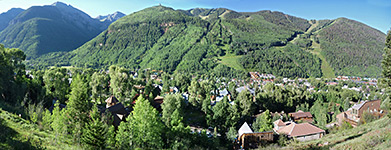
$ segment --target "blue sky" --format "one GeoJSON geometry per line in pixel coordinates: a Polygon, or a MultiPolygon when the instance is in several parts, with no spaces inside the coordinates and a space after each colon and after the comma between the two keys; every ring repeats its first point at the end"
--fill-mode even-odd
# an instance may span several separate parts
{"type": "MultiPolygon", "coordinates": [[[[241,12],[252,12],[262,10],[280,11],[290,15],[301,17],[307,19],[335,19],[340,17],[344,17],[360,21],[385,33],[391,28],[391,0],[62,0],[62,2],[69,4],[89,14],[90,16],[95,17],[99,15],[104,15],[112,13],[116,11],[120,11],[126,14],[141,10],[145,8],[157,5],[160,3],[165,6],[173,7],[175,9],[187,9],[200,7],[203,8],[217,8],[221,7],[230,9],[241,12]]],[[[53,3],[57,0],[0,0],[0,12],[4,12],[12,8],[22,8],[26,9],[31,6],[38,5],[48,5],[53,3]]]]}

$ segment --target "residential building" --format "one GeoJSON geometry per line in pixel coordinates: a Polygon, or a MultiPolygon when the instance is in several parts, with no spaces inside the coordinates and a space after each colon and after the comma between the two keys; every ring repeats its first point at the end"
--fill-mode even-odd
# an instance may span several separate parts
{"type": "Polygon", "coordinates": [[[346,111],[339,114],[336,117],[339,125],[341,125],[343,121],[347,121],[348,122],[354,127],[359,123],[360,119],[365,111],[367,111],[375,115],[379,115],[383,112],[380,109],[381,100],[374,100],[370,101],[363,101],[359,103],[354,105],[346,111]]]}
{"type": "Polygon", "coordinates": [[[309,112],[304,112],[300,110],[297,112],[287,114],[291,117],[291,119],[296,122],[307,122],[312,123],[313,121],[313,117],[311,113],[309,112]]]}
{"type": "Polygon", "coordinates": [[[260,145],[267,142],[273,141],[273,131],[261,132],[253,132],[247,123],[245,122],[241,127],[238,132],[239,132],[238,141],[242,149],[252,149],[256,148],[260,145]]]}
{"type": "Polygon", "coordinates": [[[293,138],[296,140],[301,141],[305,141],[317,139],[321,138],[325,135],[325,131],[309,123],[302,123],[298,124],[294,122],[283,122],[280,119],[274,122],[274,128],[273,130],[278,134],[284,134],[288,136],[289,138],[293,138]]]}

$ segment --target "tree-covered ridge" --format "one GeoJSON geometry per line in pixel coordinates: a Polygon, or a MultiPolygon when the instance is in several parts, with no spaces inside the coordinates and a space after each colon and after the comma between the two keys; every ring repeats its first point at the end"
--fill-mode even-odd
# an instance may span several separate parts
{"type": "Polygon", "coordinates": [[[9,26],[0,33],[0,43],[3,43],[5,46],[10,47],[23,49],[27,56],[27,58],[34,58],[47,53],[53,52],[74,50],[75,49],[94,37],[104,30],[108,25],[102,23],[98,20],[90,17],[82,11],[62,3],[55,3],[57,4],[42,6],[34,6],[22,12],[10,21],[9,26]]]}
{"type": "Polygon", "coordinates": [[[6,12],[0,14],[0,33],[3,30],[9,25],[10,21],[22,12],[24,11],[24,9],[18,8],[13,8],[11,9],[6,12]]]}
{"type": "Polygon", "coordinates": [[[117,20],[106,30],[93,39],[77,49],[68,53],[54,53],[45,55],[29,62],[29,67],[40,68],[51,66],[70,66],[100,68],[107,68],[111,65],[117,65],[129,68],[148,68],[170,72],[193,72],[204,73],[211,72],[219,74],[217,70],[231,71],[229,76],[237,76],[243,72],[256,71],[271,73],[285,77],[321,77],[325,74],[316,69],[330,72],[331,76],[338,75],[348,75],[376,77],[380,75],[379,66],[381,45],[384,41],[382,33],[361,23],[345,19],[310,21],[274,11],[244,12],[236,12],[225,8],[209,9],[198,8],[187,10],[175,10],[171,8],[162,6],[155,6],[134,13],[117,20]],[[331,64],[326,67],[319,67],[319,64],[331,64]],[[241,63],[235,63],[238,59],[241,63]],[[284,72],[278,70],[283,68],[284,72]],[[294,44],[300,47],[292,46],[294,44]]]}
{"type": "Polygon", "coordinates": [[[271,73],[274,75],[288,77],[306,77],[304,78],[313,77],[322,77],[321,66],[321,60],[316,56],[310,53],[299,48],[298,46],[291,44],[283,48],[273,48],[266,50],[260,50],[251,52],[243,57],[240,62],[245,68],[256,71],[259,70],[265,73],[271,73]]]}
{"type": "Polygon", "coordinates": [[[176,71],[199,72],[212,70],[219,65],[216,57],[227,55],[247,55],[250,51],[264,50],[277,45],[284,45],[294,38],[298,32],[303,32],[309,24],[306,20],[286,15],[280,13],[270,12],[269,16],[274,14],[283,17],[285,24],[264,19],[263,13],[247,13],[246,15],[222,8],[216,9],[197,9],[186,11],[174,9],[162,6],[155,6],[132,14],[122,18],[113,24],[105,31],[68,55],[73,56],[69,65],[86,66],[95,68],[106,67],[115,64],[131,68],[151,68],[171,72],[176,71]],[[233,13],[237,15],[228,15],[233,13]]]}
{"type": "Polygon", "coordinates": [[[380,76],[381,71],[380,66],[381,61],[383,52],[382,51],[385,40],[385,35],[381,32],[370,27],[364,24],[351,20],[344,18],[339,18],[325,28],[319,31],[318,36],[323,55],[324,55],[334,70],[337,75],[369,76],[380,76]]]}

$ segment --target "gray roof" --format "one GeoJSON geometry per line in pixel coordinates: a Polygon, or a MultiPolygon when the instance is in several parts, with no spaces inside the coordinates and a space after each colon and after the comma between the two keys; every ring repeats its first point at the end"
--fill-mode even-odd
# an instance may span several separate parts
{"type": "Polygon", "coordinates": [[[242,134],[247,133],[253,133],[253,132],[247,123],[246,121],[241,127],[238,132],[239,134],[239,138],[242,134]]]}
{"type": "Polygon", "coordinates": [[[356,104],[353,106],[351,107],[354,109],[358,110],[367,102],[365,101],[361,102],[360,104],[356,104]]]}

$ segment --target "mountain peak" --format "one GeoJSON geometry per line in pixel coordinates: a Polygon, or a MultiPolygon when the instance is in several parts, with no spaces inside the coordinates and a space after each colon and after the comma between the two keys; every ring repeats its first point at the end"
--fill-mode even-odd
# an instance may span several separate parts
{"type": "Polygon", "coordinates": [[[69,6],[69,5],[59,1],[55,2],[51,5],[54,6],[61,6],[59,7],[64,6],[69,6]]]}
{"type": "Polygon", "coordinates": [[[102,22],[106,22],[106,21],[111,23],[125,16],[125,14],[121,12],[117,11],[112,14],[110,14],[103,16],[100,15],[95,18],[96,19],[100,20],[102,22]]]}

